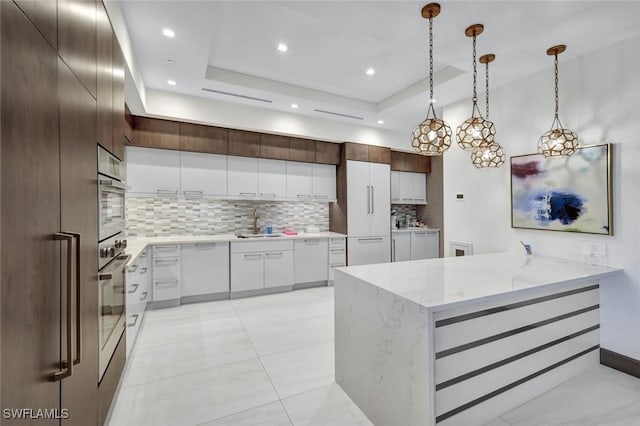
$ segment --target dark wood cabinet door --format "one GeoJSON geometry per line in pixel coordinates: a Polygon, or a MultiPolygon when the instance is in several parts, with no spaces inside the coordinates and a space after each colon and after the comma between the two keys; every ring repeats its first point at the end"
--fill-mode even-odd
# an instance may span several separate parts
{"type": "Polygon", "coordinates": [[[96,51],[96,8],[97,4],[95,0],[58,0],[58,54],[65,62],[95,99],[96,97],[97,78],[96,51]]]}
{"type": "Polygon", "coordinates": [[[136,145],[145,147],[180,150],[179,126],[179,122],[134,116],[134,129],[136,145]]]}
{"type": "Polygon", "coordinates": [[[97,192],[96,135],[96,101],[85,88],[63,61],[59,60],[59,87],[60,176],[61,228],[63,232],[80,233],[80,258],[81,274],[80,279],[74,285],[79,286],[80,304],[79,316],[81,323],[80,329],[74,331],[80,335],[80,363],[74,366],[72,376],[62,380],[62,407],[69,409],[69,418],[62,421],[62,425],[72,425],[83,426],[96,424],[98,412],[98,390],[97,386],[98,368],[98,250],[97,192]]]}
{"type": "Polygon", "coordinates": [[[228,154],[229,133],[228,129],[180,122],[180,150],[224,155],[228,154]]]}
{"type": "Polygon", "coordinates": [[[229,155],[255,157],[260,157],[260,133],[229,129],[229,155]]]}
{"type": "MultiPolygon", "coordinates": [[[[1,24],[1,121],[0,155],[1,191],[1,234],[2,238],[1,259],[1,353],[0,376],[2,391],[1,408],[60,408],[60,382],[52,382],[49,377],[60,368],[60,280],[61,242],[53,240],[53,234],[60,230],[60,176],[58,126],[57,81],[57,53],[13,2],[3,0],[0,4],[1,24]]],[[[39,420],[29,424],[58,425],[58,420],[39,420]]],[[[2,420],[4,425],[27,424],[23,421],[2,420]]]]}
{"type": "Polygon", "coordinates": [[[390,164],[391,170],[396,171],[404,171],[405,157],[405,153],[397,151],[391,151],[391,162],[390,164]]]}
{"type": "Polygon", "coordinates": [[[45,38],[52,47],[57,50],[58,46],[58,21],[57,0],[14,0],[27,17],[45,38]]]}
{"type": "Polygon", "coordinates": [[[263,158],[285,160],[289,160],[289,152],[290,146],[289,141],[289,137],[285,136],[266,134],[261,134],[260,143],[260,157],[263,158]]]}
{"type": "Polygon", "coordinates": [[[315,162],[325,164],[329,164],[340,165],[340,148],[341,144],[319,141],[315,141],[315,162]]]}
{"type": "Polygon", "coordinates": [[[113,55],[113,33],[109,19],[105,9],[101,2],[97,8],[97,88],[97,142],[109,151],[113,151],[113,77],[112,73],[113,55]]]}
{"type": "Polygon", "coordinates": [[[316,161],[316,141],[307,139],[295,138],[289,138],[289,160],[293,161],[304,162],[310,162],[312,163],[316,161]]]}
{"type": "Polygon", "coordinates": [[[114,397],[117,386],[125,366],[126,360],[126,331],[122,336],[116,348],[98,388],[99,397],[98,420],[98,425],[103,425],[106,419],[109,409],[114,397]]]}
{"type": "Polygon", "coordinates": [[[134,144],[133,116],[130,111],[128,107],[125,102],[125,122],[124,127],[125,143],[134,144]]]}
{"type": "Polygon", "coordinates": [[[371,160],[369,160],[369,145],[360,144],[348,142],[344,144],[345,156],[346,160],[363,161],[367,162],[371,160]]]}
{"type": "MultiPolygon", "coordinates": [[[[369,161],[375,163],[390,164],[391,160],[391,150],[388,148],[376,146],[369,146],[369,161]]],[[[406,156],[405,159],[406,162],[406,156]]]]}
{"type": "Polygon", "coordinates": [[[125,128],[125,73],[124,69],[125,65],[125,59],[119,44],[114,35],[113,39],[113,50],[113,139],[113,146],[112,153],[121,160],[124,160],[125,128]]]}
{"type": "Polygon", "coordinates": [[[401,170],[409,172],[417,172],[418,162],[420,156],[416,154],[406,153],[404,153],[404,166],[401,170]]]}
{"type": "Polygon", "coordinates": [[[427,174],[431,173],[431,157],[427,156],[419,155],[415,154],[416,157],[415,172],[423,173],[427,173],[427,174]]]}

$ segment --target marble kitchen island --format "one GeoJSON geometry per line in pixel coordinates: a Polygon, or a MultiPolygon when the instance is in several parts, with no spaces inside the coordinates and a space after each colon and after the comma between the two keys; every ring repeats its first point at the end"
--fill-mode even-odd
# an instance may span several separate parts
{"type": "Polygon", "coordinates": [[[335,380],[375,425],[481,425],[578,374],[591,365],[599,363],[599,285],[623,270],[601,266],[595,266],[558,259],[501,253],[339,268],[335,275],[335,380]]]}

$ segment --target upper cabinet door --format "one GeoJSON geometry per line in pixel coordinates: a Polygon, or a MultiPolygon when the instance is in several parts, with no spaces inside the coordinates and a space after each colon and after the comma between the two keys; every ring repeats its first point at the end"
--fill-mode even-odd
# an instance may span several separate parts
{"type": "Polygon", "coordinates": [[[315,141],[315,162],[317,163],[339,165],[340,163],[340,144],[320,141],[315,141]]]}
{"type": "Polygon", "coordinates": [[[390,231],[390,167],[388,164],[370,163],[370,184],[372,188],[372,199],[371,201],[372,207],[370,229],[370,235],[374,236],[389,235],[390,231]]]}
{"type": "Polygon", "coordinates": [[[391,204],[401,204],[400,183],[400,172],[394,171],[390,171],[391,185],[391,204]]]}
{"type": "Polygon", "coordinates": [[[312,163],[316,161],[316,141],[307,139],[293,138],[289,138],[290,147],[289,150],[289,158],[291,161],[310,162],[312,163]]]}
{"type": "Polygon", "coordinates": [[[124,161],[125,131],[125,59],[119,44],[114,35],[113,40],[113,68],[112,72],[113,76],[113,154],[124,161]]]}
{"type": "Polygon", "coordinates": [[[414,204],[413,179],[413,174],[408,172],[398,172],[399,176],[399,191],[400,195],[399,204],[414,204]]]}
{"type": "Polygon", "coordinates": [[[287,198],[303,201],[308,201],[312,200],[313,190],[313,185],[312,181],[313,171],[312,164],[308,163],[292,162],[287,162],[287,192],[287,198]]]}
{"type": "Polygon", "coordinates": [[[219,196],[227,196],[227,157],[223,155],[208,154],[188,152],[183,152],[180,154],[181,162],[181,193],[186,197],[200,197],[204,195],[219,196]]]}
{"type": "Polygon", "coordinates": [[[177,196],[180,190],[180,151],[150,149],[135,147],[127,147],[127,184],[131,193],[152,194],[163,196],[177,196]]]}
{"type": "Polygon", "coordinates": [[[426,174],[420,173],[412,173],[412,181],[413,195],[414,203],[423,205],[427,204],[426,183],[426,174]]]}
{"type": "Polygon", "coordinates": [[[259,192],[258,175],[258,158],[245,157],[227,156],[228,184],[228,197],[252,199],[257,197],[259,192]]]}
{"type": "Polygon", "coordinates": [[[210,126],[206,126],[180,122],[180,150],[185,151],[202,152],[216,154],[228,154],[229,133],[228,129],[210,126]]]}
{"type": "Polygon", "coordinates": [[[261,134],[260,139],[260,157],[263,158],[283,160],[289,160],[289,147],[290,149],[289,137],[277,135],[261,134]]]}
{"type": "Polygon", "coordinates": [[[58,13],[56,0],[14,0],[14,1],[47,41],[56,50],[58,46],[57,34],[58,32],[58,13]]]}
{"type": "Polygon", "coordinates": [[[365,237],[369,235],[370,225],[369,227],[372,207],[371,202],[371,191],[369,179],[369,163],[349,160],[347,163],[347,229],[349,237],[365,237]]]}
{"type": "Polygon", "coordinates": [[[260,133],[229,129],[229,155],[252,157],[260,157],[260,133]]]}
{"type": "Polygon", "coordinates": [[[286,197],[287,181],[287,174],[286,176],[287,165],[286,161],[280,160],[261,159],[258,162],[259,194],[259,197],[266,200],[286,197]]]}
{"type": "Polygon", "coordinates": [[[135,139],[135,143],[140,146],[154,148],[180,150],[180,140],[179,135],[180,127],[178,122],[173,121],[156,119],[134,116],[135,139]]]}
{"type": "Polygon", "coordinates": [[[97,7],[97,61],[98,65],[97,72],[97,139],[99,144],[112,153],[113,147],[113,56],[113,34],[108,16],[102,2],[97,7]]]}
{"type": "Polygon", "coordinates": [[[336,201],[336,169],[334,165],[316,164],[312,164],[313,174],[313,199],[317,201],[336,201]]]}
{"type": "Polygon", "coordinates": [[[96,99],[97,85],[96,44],[96,1],[68,0],[58,0],[58,53],[92,96],[96,99]]]}

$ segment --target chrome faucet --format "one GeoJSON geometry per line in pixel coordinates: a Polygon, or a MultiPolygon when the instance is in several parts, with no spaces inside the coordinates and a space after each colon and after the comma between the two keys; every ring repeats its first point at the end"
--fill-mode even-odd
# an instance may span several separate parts
{"type": "Polygon", "coordinates": [[[258,233],[258,221],[259,217],[257,213],[257,209],[254,208],[253,211],[253,233],[256,234],[258,233]]]}

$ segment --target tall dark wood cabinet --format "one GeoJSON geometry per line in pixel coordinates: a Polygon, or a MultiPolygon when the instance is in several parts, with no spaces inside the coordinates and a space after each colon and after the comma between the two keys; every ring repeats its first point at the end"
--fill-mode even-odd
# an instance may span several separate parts
{"type": "MultiPolygon", "coordinates": [[[[59,370],[61,358],[60,296],[61,288],[61,242],[54,240],[53,235],[60,230],[60,169],[58,135],[57,68],[58,55],[54,49],[13,2],[4,1],[0,3],[1,24],[1,89],[2,121],[0,154],[1,160],[1,232],[2,236],[1,257],[1,368],[0,372],[2,409],[36,407],[53,409],[60,408],[60,382],[51,382],[50,375],[59,370]]],[[[32,424],[24,421],[3,419],[3,424],[32,424]]],[[[51,425],[60,422],[41,420],[38,424],[51,425]]]]}
{"type": "MultiPolygon", "coordinates": [[[[0,5],[1,57],[0,70],[1,122],[0,153],[0,230],[2,237],[0,252],[1,319],[0,400],[2,409],[57,409],[58,419],[2,419],[2,425],[42,425],[89,426],[98,424],[98,323],[97,119],[96,87],[92,90],[92,70],[84,74],[96,61],[96,49],[91,47],[91,34],[96,34],[95,21],[91,16],[92,1],[80,2],[87,16],[82,24],[59,13],[57,27],[46,20],[52,2],[2,1],[0,5]],[[81,43],[75,37],[88,36],[81,43]],[[57,37],[45,33],[58,31],[57,37]],[[80,63],[89,67],[79,71],[80,63]]],[[[66,0],[58,7],[68,7],[66,0]]]]}
{"type": "Polygon", "coordinates": [[[113,102],[113,146],[112,153],[121,160],[124,160],[125,134],[125,69],[125,60],[117,39],[113,36],[113,102]]]}
{"type": "Polygon", "coordinates": [[[96,31],[97,35],[97,142],[109,151],[113,151],[113,38],[113,34],[110,22],[104,6],[100,3],[97,7],[96,31]]]}

